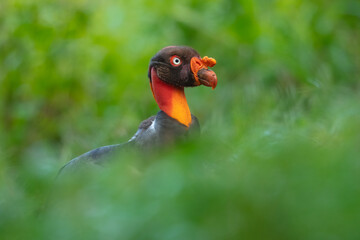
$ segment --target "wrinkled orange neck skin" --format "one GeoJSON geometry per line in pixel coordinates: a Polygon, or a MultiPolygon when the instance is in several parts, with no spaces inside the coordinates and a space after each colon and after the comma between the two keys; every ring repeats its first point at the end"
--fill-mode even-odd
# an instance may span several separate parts
{"type": "Polygon", "coordinates": [[[153,67],[151,70],[151,80],[150,85],[155,99],[160,109],[166,113],[169,116],[175,119],[184,125],[189,127],[192,121],[191,114],[184,92],[184,88],[171,85],[159,79],[157,75],[156,71],[153,67]]]}

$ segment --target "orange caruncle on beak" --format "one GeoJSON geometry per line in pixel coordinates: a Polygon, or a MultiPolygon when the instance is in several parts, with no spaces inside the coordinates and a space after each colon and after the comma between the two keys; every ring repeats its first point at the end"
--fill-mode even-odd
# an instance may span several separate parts
{"type": "Polygon", "coordinates": [[[208,67],[212,67],[216,64],[216,60],[214,58],[210,58],[206,56],[201,59],[197,57],[193,57],[190,62],[191,70],[193,73],[196,83],[196,85],[204,85],[210,87],[215,88],[217,84],[217,79],[216,75],[212,70],[208,69],[208,67]]]}
{"type": "Polygon", "coordinates": [[[205,65],[209,67],[212,67],[216,65],[216,60],[214,58],[210,58],[206,56],[201,59],[201,60],[204,64],[205,65]]]}

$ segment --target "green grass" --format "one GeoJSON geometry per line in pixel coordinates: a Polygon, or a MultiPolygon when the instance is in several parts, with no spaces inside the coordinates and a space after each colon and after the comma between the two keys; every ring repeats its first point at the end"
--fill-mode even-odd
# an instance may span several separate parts
{"type": "Polygon", "coordinates": [[[0,6],[0,159],[0,239],[296,239],[359,239],[360,121],[359,95],[360,48],[358,42],[360,25],[358,1],[338,1],[330,4],[324,1],[210,1],[155,2],[150,1],[41,1],[1,1],[0,6]],[[128,152],[117,158],[111,166],[100,170],[94,169],[54,182],[58,169],[72,158],[95,147],[127,141],[135,132],[140,121],[159,111],[148,87],[147,71],[149,59],[162,47],[175,44],[192,46],[203,55],[214,57],[218,63],[214,69],[218,76],[218,86],[214,91],[204,87],[188,89],[186,93],[191,110],[199,119],[202,129],[201,137],[180,143],[176,146],[144,153],[128,152]]]}

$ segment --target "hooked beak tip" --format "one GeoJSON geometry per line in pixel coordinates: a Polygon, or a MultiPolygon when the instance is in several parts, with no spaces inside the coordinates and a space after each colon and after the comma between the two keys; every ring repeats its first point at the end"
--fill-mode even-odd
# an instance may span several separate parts
{"type": "Polygon", "coordinates": [[[197,75],[198,75],[199,82],[203,85],[210,87],[212,87],[212,89],[215,89],[217,85],[217,77],[214,71],[213,71],[209,69],[200,69],[197,75]]]}

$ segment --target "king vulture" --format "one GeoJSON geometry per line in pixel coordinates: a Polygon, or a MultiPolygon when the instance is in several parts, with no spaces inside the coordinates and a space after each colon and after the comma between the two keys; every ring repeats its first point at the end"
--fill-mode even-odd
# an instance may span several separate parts
{"type": "Polygon", "coordinates": [[[190,47],[184,46],[169,46],[160,50],[150,61],[148,72],[148,77],[150,81],[150,87],[156,102],[160,109],[157,114],[141,122],[137,131],[133,137],[126,143],[112,145],[100,147],[83,154],[67,163],[60,171],[76,168],[87,163],[102,164],[114,153],[131,145],[141,149],[158,146],[163,146],[170,142],[174,142],[177,139],[185,137],[193,132],[199,132],[199,123],[197,118],[191,114],[184,92],[184,87],[193,87],[203,85],[209,87],[215,88],[217,84],[217,75],[208,67],[213,67],[216,63],[215,59],[206,56],[201,58],[197,51],[190,47]]]}

